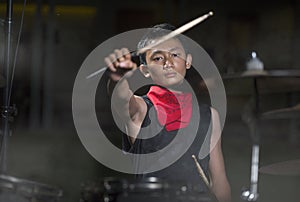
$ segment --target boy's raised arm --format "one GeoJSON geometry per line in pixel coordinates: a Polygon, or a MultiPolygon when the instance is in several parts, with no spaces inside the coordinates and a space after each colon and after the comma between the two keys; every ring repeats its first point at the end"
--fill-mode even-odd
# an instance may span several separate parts
{"type": "Polygon", "coordinates": [[[133,62],[129,51],[126,47],[121,49],[117,49],[112,53],[104,59],[109,71],[109,75],[110,79],[109,84],[109,88],[108,90],[111,95],[111,102],[114,109],[118,114],[125,125],[131,134],[130,136],[135,136],[137,132],[131,132],[136,126],[139,127],[144,117],[146,107],[145,103],[140,96],[135,96],[130,88],[127,78],[137,69],[137,64],[133,62]]]}

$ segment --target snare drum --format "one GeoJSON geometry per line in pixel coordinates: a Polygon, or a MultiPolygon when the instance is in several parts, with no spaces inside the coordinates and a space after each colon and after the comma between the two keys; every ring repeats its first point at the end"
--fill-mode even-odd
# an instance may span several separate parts
{"type": "Polygon", "coordinates": [[[36,182],[23,179],[16,178],[11,176],[4,175],[0,175],[0,201],[3,202],[58,202],[60,198],[61,198],[63,194],[62,190],[59,189],[52,186],[36,182]]]}
{"type": "Polygon", "coordinates": [[[149,178],[133,179],[127,179],[107,178],[97,183],[88,183],[83,185],[83,189],[81,195],[81,202],[214,202],[215,198],[209,194],[199,191],[196,186],[187,183],[181,182],[170,182],[154,177],[147,177],[149,178]]]}

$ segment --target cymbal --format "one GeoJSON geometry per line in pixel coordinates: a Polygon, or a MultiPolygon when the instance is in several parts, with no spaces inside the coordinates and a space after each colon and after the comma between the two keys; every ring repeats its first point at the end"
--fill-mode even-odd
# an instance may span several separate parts
{"type": "Polygon", "coordinates": [[[259,170],[260,173],[266,174],[277,175],[296,176],[300,176],[300,159],[296,159],[298,160],[293,160],[281,162],[277,163],[262,167],[259,170]]]}
{"type": "Polygon", "coordinates": [[[251,78],[270,77],[300,77],[300,69],[279,69],[277,70],[247,70],[242,72],[234,73],[229,73],[222,76],[223,79],[230,79],[247,78],[251,78]]]}
{"type": "MultiPolygon", "coordinates": [[[[254,78],[258,79],[256,81],[258,92],[260,94],[284,93],[293,92],[300,92],[300,78],[288,77],[272,77],[260,76],[254,78]]],[[[254,88],[254,82],[253,77],[247,76],[249,77],[241,77],[244,79],[225,79],[224,81],[224,85],[226,89],[226,93],[236,95],[234,94],[241,95],[249,95],[253,94],[254,88]]]]}
{"type": "Polygon", "coordinates": [[[270,119],[283,119],[296,118],[300,118],[300,104],[298,104],[292,107],[280,109],[275,110],[263,113],[261,117],[263,118],[270,119]]]}
{"type": "Polygon", "coordinates": [[[253,94],[254,84],[253,82],[256,78],[257,88],[259,94],[284,93],[291,92],[300,92],[300,69],[277,69],[275,70],[248,70],[243,72],[231,73],[226,74],[222,75],[227,94],[240,95],[249,95],[253,94]],[[240,83],[242,78],[243,82],[244,83],[240,83]]]}

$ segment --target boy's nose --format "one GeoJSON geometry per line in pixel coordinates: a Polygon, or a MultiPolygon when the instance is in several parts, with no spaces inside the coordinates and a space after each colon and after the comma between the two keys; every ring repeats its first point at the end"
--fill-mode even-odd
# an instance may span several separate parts
{"type": "Polygon", "coordinates": [[[173,62],[171,58],[172,57],[168,57],[167,59],[166,57],[166,60],[163,66],[164,69],[173,68],[174,67],[173,62]]]}

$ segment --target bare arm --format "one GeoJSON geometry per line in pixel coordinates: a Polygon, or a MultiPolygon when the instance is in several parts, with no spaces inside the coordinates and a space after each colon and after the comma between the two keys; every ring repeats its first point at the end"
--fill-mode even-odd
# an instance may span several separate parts
{"type": "Polygon", "coordinates": [[[213,148],[210,154],[210,158],[209,167],[211,178],[211,187],[219,202],[231,202],[231,189],[227,178],[226,173],[222,151],[221,144],[221,129],[219,117],[218,113],[216,110],[212,109],[212,140],[211,140],[213,148]]]}
{"type": "Polygon", "coordinates": [[[110,92],[112,95],[111,99],[113,108],[118,114],[126,126],[127,134],[131,137],[131,141],[134,142],[140,128],[142,122],[146,113],[146,105],[142,98],[134,95],[130,88],[126,77],[130,76],[137,67],[137,65],[131,60],[131,56],[127,48],[117,49],[107,57],[104,59],[107,66],[109,70],[110,82],[114,88],[112,92],[110,92]]]}

